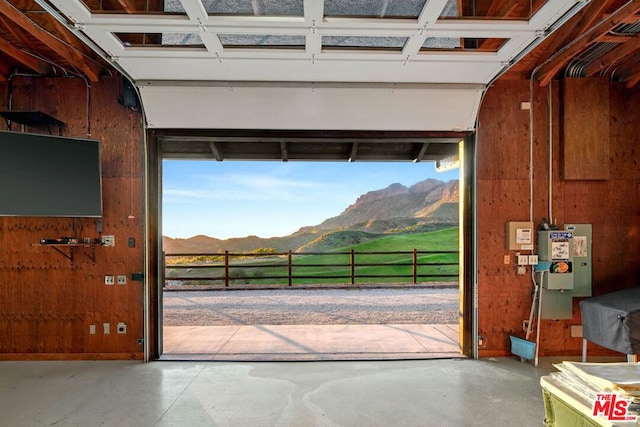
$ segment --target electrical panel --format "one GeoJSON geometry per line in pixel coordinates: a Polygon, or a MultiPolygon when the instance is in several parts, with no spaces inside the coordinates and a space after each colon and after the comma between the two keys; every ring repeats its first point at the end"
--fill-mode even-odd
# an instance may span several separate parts
{"type": "Polygon", "coordinates": [[[562,230],[540,230],[538,233],[538,252],[539,260],[549,262],[549,270],[542,284],[543,287],[550,290],[572,290],[574,286],[573,263],[573,232],[562,230]]]}
{"type": "Polygon", "coordinates": [[[564,227],[566,231],[571,231],[573,234],[573,268],[574,284],[572,294],[575,297],[588,297],[592,296],[592,224],[566,224],[564,227]]]}

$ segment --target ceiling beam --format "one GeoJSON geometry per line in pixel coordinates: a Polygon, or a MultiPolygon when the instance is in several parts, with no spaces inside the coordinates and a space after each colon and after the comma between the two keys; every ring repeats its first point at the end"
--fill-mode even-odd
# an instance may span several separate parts
{"type": "Polygon", "coordinates": [[[101,69],[98,65],[87,63],[85,55],[75,48],[61,41],[61,40],[45,30],[23,14],[6,0],[0,0],[0,13],[22,29],[45,45],[50,49],[55,52],[75,67],[85,73],[91,82],[98,82],[101,69]]]}
{"type": "Polygon", "coordinates": [[[45,62],[31,55],[16,47],[4,39],[0,37],[0,51],[14,59],[33,71],[43,75],[48,73],[51,71],[51,67],[45,62]]]}
{"type": "Polygon", "coordinates": [[[625,43],[634,37],[634,34],[630,33],[628,34],[606,34],[596,39],[595,43],[625,43]]]}
{"type": "Polygon", "coordinates": [[[132,0],[118,0],[118,2],[123,9],[128,13],[134,13],[137,11],[135,6],[132,0]]]}
{"type": "MultiPolygon", "coordinates": [[[[540,86],[546,86],[554,77],[573,57],[623,21],[627,17],[636,13],[640,8],[640,0],[631,0],[607,18],[585,32],[583,37],[574,39],[575,41],[559,52],[551,57],[551,60],[541,67],[540,72],[540,86]]],[[[587,16],[588,20],[596,19],[592,12],[587,16]]]]}
{"type": "Polygon", "coordinates": [[[544,49],[546,53],[542,59],[544,61],[551,55],[560,50],[562,46],[569,44],[573,40],[589,29],[595,20],[600,19],[605,10],[613,0],[608,0],[599,2],[592,2],[583,9],[579,11],[577,15],[563,26],[561,31],[557,31],[549,38],[550,42],[546,45],[544,49]]]}
{"type": "Polygon", "coordinates": [[[0,82],[6,82],[7,80],[7,76],[11,74],[11,70],[4,64],[0,60],[0,82]]]}
{"type": "Polygon", "coordinates": [[[640,49],[640,33],[622,45],[616,47],[603,55],[599,56],[596,60],[588,64],[585,69],[585,77],[591,77],[606,67],[613,65],[626,58],[626,56],[631,54],[640,49]]]}
{"type": "Polygon", "coordinates": [[[640,82],[640,64],[636,64],[629,72],[629,73],[625,81],[626,88],[631,88],[640,82]]]}
{"type": "Polygon", "coordinates": [[[211,151],[216,161],[223,161],[223,155],[222,150],[218,143],[214,142],[210,142],[209,145],[211,151]]]}

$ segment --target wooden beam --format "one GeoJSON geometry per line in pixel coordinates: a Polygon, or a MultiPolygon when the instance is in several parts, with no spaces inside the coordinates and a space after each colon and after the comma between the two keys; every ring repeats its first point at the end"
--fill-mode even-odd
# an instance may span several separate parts
{"type": "Polygon", "coordinates": [[[4,64],[0,60],[0,82],[4,82],[8,81],[8,77],[6,76],[9,76],[11,70],[4,64]]]}
{"type": "Polygon", "coordinates": [[[625,43],[634,37],[634,34],[631,33],[627,34],[606,34],[600,37],[595,40],[596,43],[625,43]]]}
{"type": "Polygon", "coordinates": [[[590,28],[597,19],[601,19],[604,12],[609,5],[613,0],[592,2],[581,10],[579,11],[577,15],[551,36],[549,44],[545,46],[545,51],[548,52],[548,56],[543,57],[543,61],[556,52],[563,46],[568,44],[590,28]]]}
{"type": "Polygon", "coordinates": [[[52,68],[45,62],[40,60],[33,56],[28,54],[14,46],[3,38],[0,38],[0,51],[16,60],[28,68],[40,74],[46,75],[52,68]]]}
{"type": "Polygon", "coordinates": [[[130,0],[118,0],[118,2],[123,9],[128,13],[133,13],[137,12],[136,8],[132,1],[130,0]]]}
{"type": "Polygon", "coordinates": [[[635,86],[640,80],[640,64],[638,64],[630,70],[630,73],[626,79],[625,80],[624,79],[626,88],[631,88],[635,86]]]}
{"type": "Polygon", "coordinates": [[[89,64],[82,52],[64,43],[28,18],[6,0],[0,0],[0,13],[31,35],[74,66],[86,74],[90,81],[95,82],[99,81],[100,67],[94,64],[89,64]]]}
{"type": "Polygon", "coordinates": [[[597,60],[593,61],[586,66],[585,71],[585,75],[589,77],[593,76],[604,68],[616,63],[623,59],[628,55],[634,53],[640,49],[640,34],[638,34],[629,41],[621,45],[614,48],[608,52],[598,57],[597,60]]]}
{"type": "MultiPolygon", "coordinates": [[[[589,29],[587,35],[576,41],[546,64],[540,70],[540,86],[546,86],[553,78],[573,57],[623,21],[624,19],[640,10],[640,0],[631,0],[619,9],[612,15],[595,26],[589,29]]],[[[590,15],[590,19],[595,19],[594,15],[590,15]]]]}
{"type": "Polygon", "coordinates": [[[621,23],[626,24],[636,24],[634,23],[640,22],[640,14],[635,14],[625,17],[621,22],[621,23]]]}

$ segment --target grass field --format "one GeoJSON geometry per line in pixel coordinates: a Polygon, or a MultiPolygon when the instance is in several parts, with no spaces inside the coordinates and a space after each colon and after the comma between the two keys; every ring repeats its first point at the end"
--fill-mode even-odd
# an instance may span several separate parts
{"type": "MultiPolygon", "coordinates": [[[[418,282],[436,282],[458,281],[458,227],[423,233],[389,235],[363,243],[333,249],[322,253],[292,254],[292,284],[299,284],[351,283],[351,250],[355,252],[354,261],[355,283],[413,283],[413,250],[418,250],[417,263],[418,282]],[[456,253],[434,253],[423,254],[419,252],[448,252],[452,250],[456,253]],[[450,263],[455,265],[437,265],[450,263]]],[[[238,260],[231,260],[229,270],[230,283],[237,284],[270,285],[286,284],[289,270],[287,255],[270,255],[255,257],[244,257],[238,260]]],[[[179,266],[173,265],[167,267],[165,277],[169,280],[180,276],[182,285],[223,285],[224,265],[222,261],[208,263],[190,263],[179,266]],[[205,280],[196,280],[196,278],[208,278],[205,280]]]]}

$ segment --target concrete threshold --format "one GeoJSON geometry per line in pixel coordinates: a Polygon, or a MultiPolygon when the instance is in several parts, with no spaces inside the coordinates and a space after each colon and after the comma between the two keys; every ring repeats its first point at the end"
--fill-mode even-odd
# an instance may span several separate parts
{"type": "Polygon", "coordinates": [[[386,324],[384,325],[278,325],[218,326],[165,326],[163,330],[164,335],[162,360],[260,361],[392,360],[406,360],[452,358],[461,357],[459,346],[459,329],[457,324],[432,325],[416,324],[386,324]]]}

